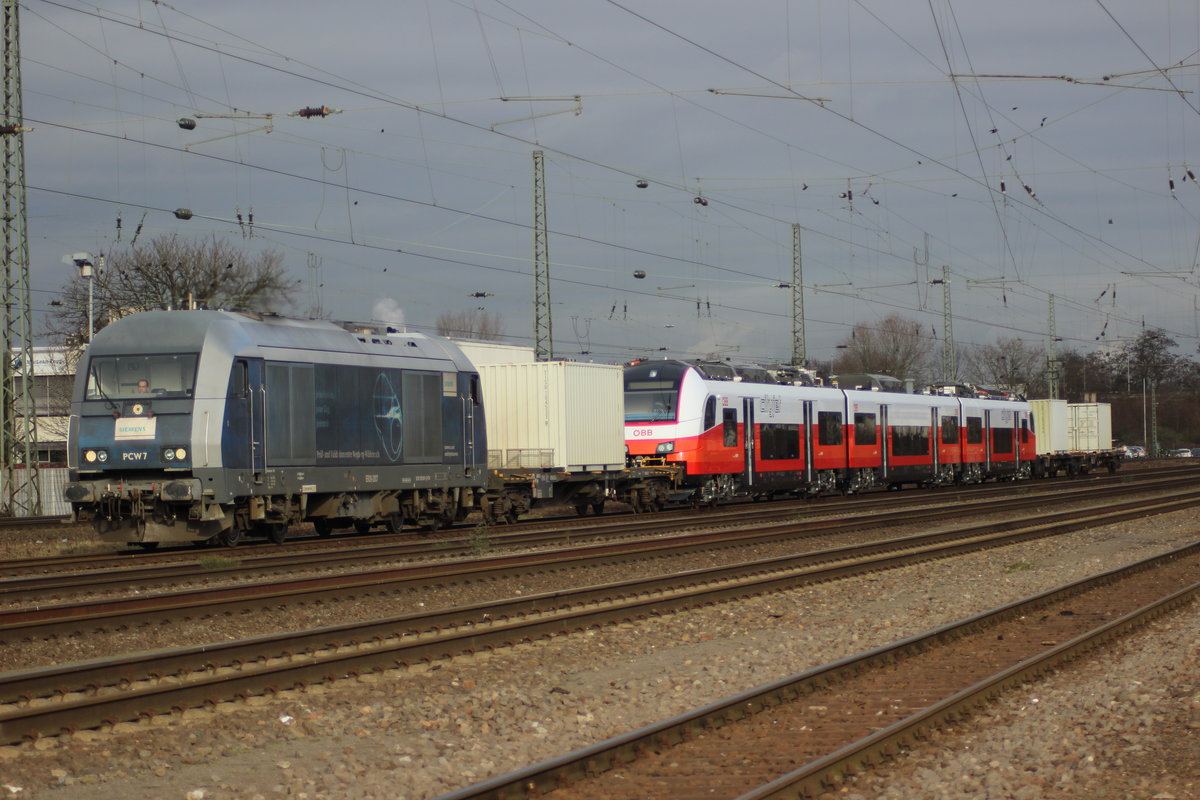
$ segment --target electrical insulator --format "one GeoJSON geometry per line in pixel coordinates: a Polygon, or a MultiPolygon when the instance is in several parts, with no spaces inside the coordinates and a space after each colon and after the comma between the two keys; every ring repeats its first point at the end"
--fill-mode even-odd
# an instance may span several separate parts
{"type": "Polygon", "coordinates": [[[193,214],[192,209],[183,208],[177,208],[174,212],[175,217],[181,220],[188,220],[192,218],[193,214]]]}

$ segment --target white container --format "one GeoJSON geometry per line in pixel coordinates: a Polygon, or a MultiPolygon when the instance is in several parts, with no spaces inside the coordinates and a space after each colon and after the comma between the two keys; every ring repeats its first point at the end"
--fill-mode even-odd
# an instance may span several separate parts
{"type": "Polygon", "coordinates": [[[526,363],[535,361],[534,351],[533,347],[527,347],[471,340],[452,340],[476,367],[489,364],[526,363]]]}
{"type": "Polygon", "coordinates": [[[1029,401],[1032,408],[1036,441],[1036,451],[1038,455],[1043,455],[1066,452],[1072,449],[1069,434],[1069,414],[1067,400],[1038,399],[1029,401]]]}
{"type": "Polygon", "coordinates": [[[552,361],[523,363],[478,365],[480,375],[488,441],[489,468],[498,469],[538,469],[573,472],[618,469],[625,465],[623,369],[615,365],[552,361]]]}
{"type": "Polygon", "coordinates": [[[1069,427],[1070,449],[1074,451],[1083,451],[1090,452],[1112,450],[1111,406],[1107,403],[1080,403],[1069,405],[1069,427]]]}

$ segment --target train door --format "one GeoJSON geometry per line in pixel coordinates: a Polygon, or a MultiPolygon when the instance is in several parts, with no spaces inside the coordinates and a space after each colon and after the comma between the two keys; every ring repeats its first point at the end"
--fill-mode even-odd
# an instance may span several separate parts
{"type": "Polygon", "coordinates": [[[464,408],[463,431],[463,463],[466,468],[473,471],[475,466],[476,450],[476,417],[480,415],[480,378],[472,373],[469,377],[469,390],[466,397],[463,397],[464,408]]]}
{"type": "Polygon", "coordinates": [[[264,364],[262,359],[237,358],[234,363],[226,405],[225,434],[222,449],[223,463],[227,468],[251,470],[254,482],[261,482],[265,467],[265,405],[264,364]]]}
{"type": "Polygon", "coordinates": [[[889,407],[885,404],[881,404],[879,411],[879,437],[881,453],[880,475],[884,478],[888,477],[890,470],[890,457],[891,445],[889,415],[889,407]]]}
{"type": "Polygon", "coordinates": [[[742,401],[744,439],[743,443],[744,451],[744,484],[753,487],[756,462],[754,412],[755,402],[754,398],[744,397],[742,401]]]}
{"type": "Polygon", "coordinates": [[[992,410],[988,409],[983,411],[984,417],[984,440],[985,456],[984,460],[986,473],[990,473],[993,465],[993,427],[992,410]]]}
{"type": "Polygon", "coordinates": [[[931,469],[934,476],[938,475],[941,462],[941,446],[940,427],[939,410],[937,406],[933,406],[930,410],[931,452],[932,450],[931,461],[932,466],[931,469]]]}
{"type": "Polygon", "coordinates": [[[803,422],[801,435],[803,447],[805,471],[805,481],[810,484],[814,479],[813,440],[813,428],[814,418],[813,401],[803,401],[803,422]]]}

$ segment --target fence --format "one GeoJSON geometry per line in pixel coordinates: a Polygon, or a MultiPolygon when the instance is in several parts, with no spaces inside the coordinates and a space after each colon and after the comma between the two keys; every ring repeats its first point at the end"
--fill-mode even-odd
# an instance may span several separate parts
{"type": "MultiPolygon", "coordinates": [[[[68,469],[64,467],[51,467],[43,466],[38,468],[38,480],[42,507],[41,514],[50,516],[69,515],[71,510],[69,504],[63,498],[63,489],[68,481],[68,469]]],[[[17,499],[19,507],[29,507],[32,503],[32,496],[31,487],[25,487],[17,499]]],[[[0,473],[0,497],[7,497],[7,488],[4,484],[4,475],[0,473]]]]}

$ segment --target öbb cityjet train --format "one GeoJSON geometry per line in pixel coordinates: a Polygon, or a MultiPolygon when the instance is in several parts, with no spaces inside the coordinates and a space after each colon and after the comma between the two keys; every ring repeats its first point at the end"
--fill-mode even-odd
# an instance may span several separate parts
{"type": "Polygon", "coordinates": [[[666,361],[632,363],[625,371],[626,442],[632,462],[679,464],[682,485],[693,490],[698,501],[713,501],[738,495],[763,496],[784,492],[811,495],[914,484],[928,486],[1035,477],[1066,471],[1074,473],[1101,465],[1112,471],[1121,463],[1115,453],[1038,453],[1033,405],[1017,397],[983,397],[960,390],[945,394],[916,394],[781,383],[764,369],[713,362],[666,361]]]}

